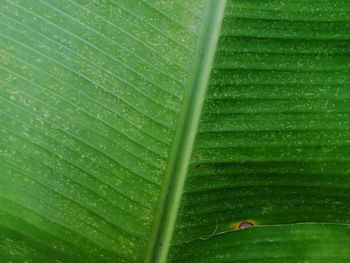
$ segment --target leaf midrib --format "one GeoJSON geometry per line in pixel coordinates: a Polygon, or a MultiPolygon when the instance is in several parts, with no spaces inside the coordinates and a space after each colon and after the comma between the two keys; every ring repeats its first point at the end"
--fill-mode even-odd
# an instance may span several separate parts
{"type": "Polygon", "coordinates": [[[153,231],[146,256],[145,262],[150,263],[162,263],[166,261],[175,225],[176,218],[182,194],[194,143],[197,131],[201,113],[208,85],[209,77],[212,68],[222,20],[223,19],[226,0],[208,0],[206,4],[203,19],[200,35],[190,78],[186,87],[186,92],[176,130],[173,143],[170,150],[169,159],[165,173],[163,186],[160,197],[157,213],[153,227],[153,231]]]}

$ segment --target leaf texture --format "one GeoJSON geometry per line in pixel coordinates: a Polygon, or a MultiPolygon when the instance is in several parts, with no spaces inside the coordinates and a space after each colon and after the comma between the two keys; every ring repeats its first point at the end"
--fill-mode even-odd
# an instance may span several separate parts
{"type": "Polygon", "coordinates": [[[177,247],[174,252],[177,256],[175,262],[201,262],[205,263],[228,262],[246,263],[255,262],[268,263],[266,262],[279,263],[331,262],[344,263],[349,262],[349,253],[348,244],[350,240],[349,229],[349,225],[315,224],[294,224],[292,225],[279,225],[255,227],[238,231],[233,231],[214,236],[209,239],[203,240],[197,240],[191,243],[191,245],[185,244],[177,247]]]}
{"type": "Polygon", "coordinates": [[[213,70],[192,158],[192,163],[186,183],[175,232],[174,249],[171,258],[171,262],[348,262],[350,258],[348,245],[350,238],[349,226],[350,220],[350,73],[350,20],[349,5],[343,1],[248,1],[232,0],[227,3],[213,70]],[[255,228],[243,229],[238,228],[242,222],[260,226],[255,228]],[[314,224],[296,225],[292,224],[310,222],[314,224]]]}
{"type": "Polygon", "coordinates": [[[73,1],[69,0],[49,1],[1,1],[1,104],[2,112],[0,198],[1,262],[142,262],[149,240],[170,147],[172,143],[187,83],[190,75],[203,13],[204,2],[200,1],[107,1],[73,1]]]}
{"type": "Polygon", "coordinates": [[[350,261],[348,245],[350,238],[350,4],[347,0],[285,0],[190,0],[186,1],[142,0],[0,0],[1,162],[0,189],[0,262],[143,262],[152,263],[175,262],[228,262],[345,263],[350,261]]]}

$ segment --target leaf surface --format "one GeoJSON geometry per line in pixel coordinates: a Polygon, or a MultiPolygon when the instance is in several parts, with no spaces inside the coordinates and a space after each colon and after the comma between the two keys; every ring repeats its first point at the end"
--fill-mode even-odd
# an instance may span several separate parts
{"type": "Polygon", "coordinates": [[[164,1],[152,0],[65,0],[49,1],[1,0],[0,32],[1,120],[0,229],[0,262],[7,262],[285,262],[290,263],[349,262],[350,216],[350,5],[346,0],[295,1],[217,0],[164,1]]]}

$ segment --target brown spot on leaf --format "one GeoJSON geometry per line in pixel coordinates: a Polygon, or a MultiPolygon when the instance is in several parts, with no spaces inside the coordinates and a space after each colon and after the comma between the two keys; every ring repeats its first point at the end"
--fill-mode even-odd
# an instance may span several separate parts
{"type": "Polygon", "coordinates": [[[193,157],[195,161],[194,166],[195,169],[199,169],[201,166],[201,162],[200,164],[201,160],[201,156],[199,152],[195,152],[193,157]]]}
{"type": "Polygon", "coordinates": [[[238,227],[240,229],[254,226],[254,223],[249,221],[244,221],[240,223],[238,227]]]}

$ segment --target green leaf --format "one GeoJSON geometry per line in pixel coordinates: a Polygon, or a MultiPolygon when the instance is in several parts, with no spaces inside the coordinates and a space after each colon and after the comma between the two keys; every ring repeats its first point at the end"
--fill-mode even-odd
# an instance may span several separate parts
{"type": "Polygon", "coordinates": [[[139,0],[1,0],[0,32],[1,118],[0,231],[0,262],[148,262],[282,262],[291,263],[350,262],[350,219],[350,3],[346,0],[265,1],[255,0],[139,0]]]}

